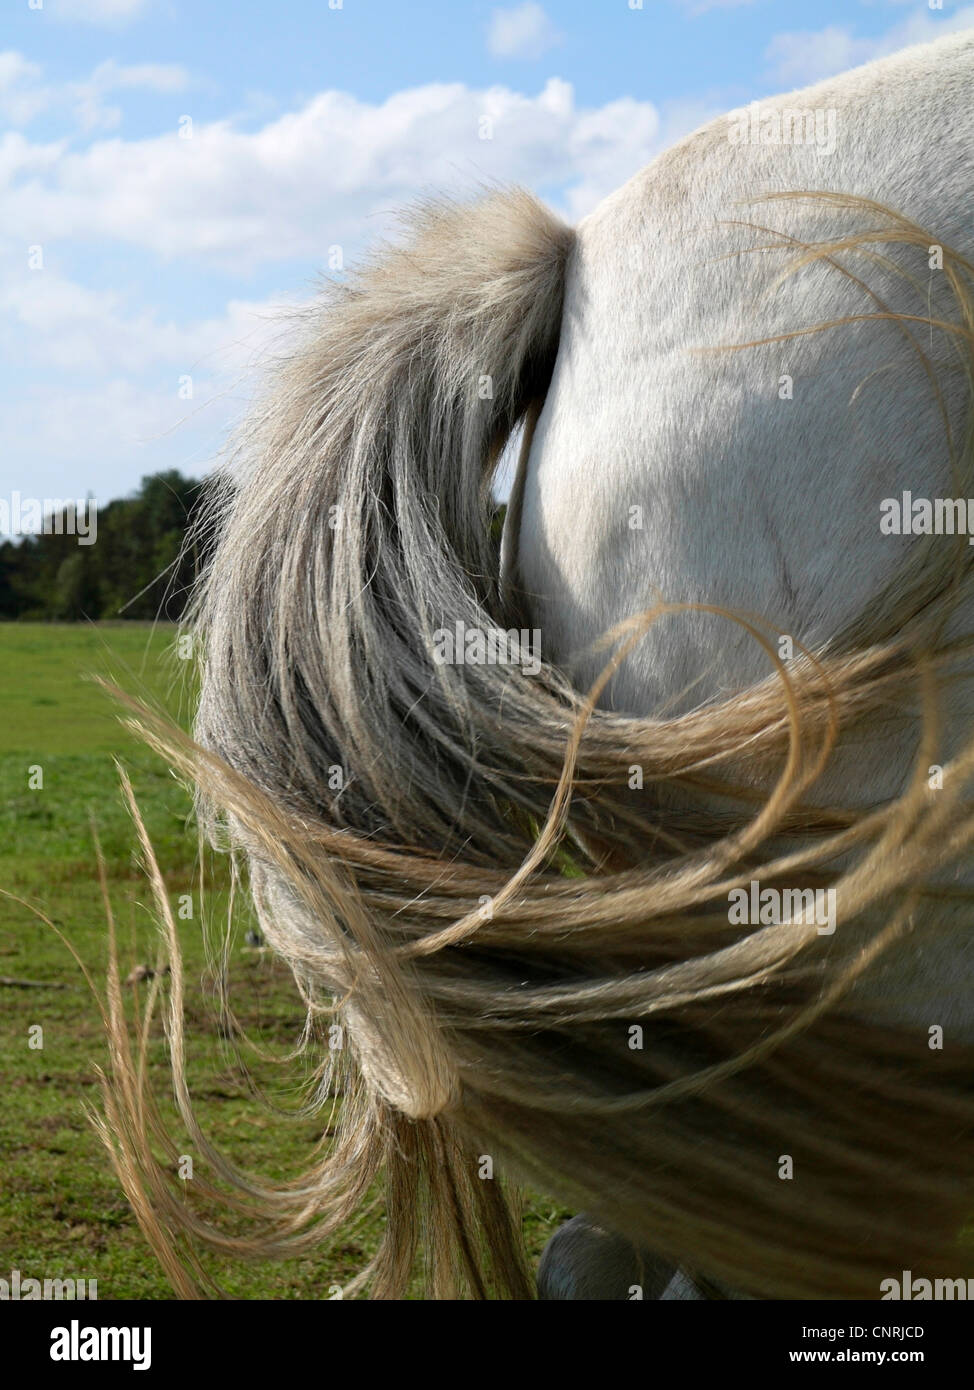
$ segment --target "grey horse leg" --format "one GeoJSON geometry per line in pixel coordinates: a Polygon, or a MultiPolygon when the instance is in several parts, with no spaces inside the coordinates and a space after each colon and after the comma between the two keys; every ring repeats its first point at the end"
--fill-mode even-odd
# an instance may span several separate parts
{"type": "Polygon", "coordinates": [[[607,1229],[582,1213],[568,1221],[551,1237],[542,1254],[537,1274],[538,1297],[546,1301],[562,1300],[627,1301],[640,1298],[646,1300],[704,1300],[710,1296],[674,1264],[632,1244],[628,1239],[607,1229]]]}

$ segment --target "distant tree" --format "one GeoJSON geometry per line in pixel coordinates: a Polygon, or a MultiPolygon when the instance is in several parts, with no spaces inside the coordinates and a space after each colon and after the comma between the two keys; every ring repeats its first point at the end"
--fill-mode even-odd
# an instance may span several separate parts
{"type": "Polygon", "coordinates": [[[24,542],[19,545],[11,541],[5,541],[0,544],[0,619],[9,619],[22,616],[29,601],[27,590],[28,579],[26,574],[25,553],[29,543],[24,542]]]}
{"type": "Polygon", "coordinates": [[[133,496],[113,501],[97,512],[97,538],[93,545],[80,545],[66,510],[50,533],[0,543],[0,618],[71,620],[91,618],[167,619],[177,621],[182,617],[202,561],[188,535],[203,494],[203,485],[172,470],[145,477],[133,496]]]}
{"type": "Polygon", "coordinates": [[[62,561],[57,572],[51,616],[61,622],[99,617],[99,594],[93,564],[90,559],[90,549],[78,547],[73,554],[62,561]]]}

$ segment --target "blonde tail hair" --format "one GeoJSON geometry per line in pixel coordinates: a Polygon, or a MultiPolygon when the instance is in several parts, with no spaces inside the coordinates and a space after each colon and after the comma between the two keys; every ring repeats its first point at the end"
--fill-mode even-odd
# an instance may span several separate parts
{"type": "MultiPolygon", "coordinates": [[[[503,442],[544,396],[557,351],[571,232],[523,191],[423,208],[409,240],[321,299],[245,434],[239,480],[227,493],[196,619],[204,666],[195,742],[142,709],[133,716],[143,735],[197,782],[210,835],[247,852],[254,901],[268,941],[289,963],[308,1003],[312,1046],[325,1020],[342,1024],[345,1049],[322,1053],[319,1096],[341,1091],[337,1134],[306,1174],[283,1188],[254,1181],[223,1162],[196,1127],[185,1079],[176,1089],[183,1115],[235,1202],[271,1223],[244,1239],[180,1212],[144,1138],[152,1115],[113,1016],[116,1064],[107,1141],[141,1221],[189,1291],[196,1243],[248,1255],[303,1251],[334,1233],[382,1177],[389,1219],[378,1258],[363,1275],[378,1296],[403,1296],[421,1244],[433,1295],[531,1296],[512,1185],[527,1180],[689,1268],[761,1297],[878,1297],[880,1280],[904,1268],[960,1273],[973,1263],[957,1232],[973,1208],[971,1050],[929,1051],[925,1032],[864,1021],[845,1002],[850,985],[903,934],[936,873],[970,848],[974,825],[964,791],[974,770],[974,746],[959,754],[935,797],[924,776],[936,753],[935,686],[961,645],[944,637],[944,616],[972,586],[967,545],[943,562],[931,552],[832,649],[782,665],[769,629],[745,620],[775,670],[764,684],[673,719],[630,719],[596,708],[605,681],[668,604],[612,633],[613,656],[597,688],[583,696],[551,665],[442,663],[433,656],[439,631],[519,628],[522,616],[502,589],[490,522],[490,483],[503,442]],[[930,711],[912,782],[897,802],[865,812],[802,803],[840,735],[909,691],[930,711]],[[728,892],[753,880],[783,884],[835,886],[849,931],[830,942],[805,921],[744,928],[728,923],[728,892]],[[679,789],[679,816],[633,806],[626,775],[639,762],[647,784],[679,789]],[[761,796],[734,776],[744,760],[783,770],[761,796]],[[793,1158],[796,1181],[778,1176],[782,1155],[793,1158]]],[[[968,261],[944,248],[961,319],[947,326],[968,365],[974,352],[968,261]]],[[[878,229],[891,242],[936,240],[899,218],[878,229]]],[[[181,1074],[181,1006],[174,992],[169,1021],[181,1074]]],[[[175,953],[179,941],[160,885],[156,892],[175,953]]],[[[840,243],[802,252],[835,257],[840,243]]],[[[970,440],[957,454],[970,475],[970,440]]]]}

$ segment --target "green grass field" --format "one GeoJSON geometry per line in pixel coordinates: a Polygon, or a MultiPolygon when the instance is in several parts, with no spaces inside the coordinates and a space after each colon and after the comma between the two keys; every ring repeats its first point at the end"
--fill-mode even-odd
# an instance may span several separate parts
{"type": "MultiPolygon", "coordinates": [[[[123,979],[135,965],[156,961],[160,937],[112,758],[119,758],[129,773],[174,905],[187,893],[196,901],[197,840],[188,794],[162,763],[123,728],[110,698],[86,676],[99,673],[142,699],[162,704],[185,723],[193,700],[187,668],[174,654],[175,629],[137,624],[99,625],[0,624],[0,888],[41,909],[70,939],[100,984],[107,959],[106,917],[97,882],[91,825],[94,821],[107,865],[123,979]]],[[[83,1112],[83,1103],[100,1104],[95,1068],[106,1060],[100,1017],[77,966],[56,934],[23,904],[0,895],[0,1278],[16,1267],[23,1276],[97,1279],[99,1299],[172,1297],[170,1286],[143,1239],[103,1149],[83,1112]],[[43,1048],[29,1043],[40,1025],[43,1048]]],[[[309,1118],[289,1119],[253,1100],[239,1060],[219,1034],[217,1009],[207,984],[204,924],[198,910],[180,925],[187,981],[187,1044],[192,1088],[202,1126],[236,1164],[263,1176],[282,1178],[300,1172],[321,1129],[309,1118]]],[[[243,1298],[321,1298],[360,1270],[381,1232],[381,1211],[311,1258],[261,1265],[204,1261],[227,1292],[243,1298]]],[[[248,950],[239,931],[232,952],[231,998],[246,1033],[279,1055],[294,1045],[304,1014],[288,971],[265,951],[248,950]]],[[[525,1209],[526,1236],[535,1256],[565,1213],[548,1202],[533,1201],[525,1209]]],[[[294,1107],[294,1074],[247,1058],[250,1070],[281,1106],[294,1107]]],[[[164,1103],[172,1093],[166,1049],[158,1027],[150,1052],[150,1087],[164,1103]]],[[[226,899],[218,879],[207,898],[206,921],[218,932],[226,899]]]]}

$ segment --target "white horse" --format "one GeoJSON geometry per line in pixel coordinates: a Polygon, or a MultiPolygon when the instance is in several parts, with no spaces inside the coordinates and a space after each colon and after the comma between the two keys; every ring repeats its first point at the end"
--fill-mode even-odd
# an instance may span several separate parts
{"type": "MultiPolygon", "coordinates": [[[[796,190],[850,192],[887,206],[974,258],[974,34],[964,33],[890,57],[713,122],[654,161],[580,224],[567,274],[559,356],[530,450],[521,455],[506,538],[506,580],[523,586],[550,660],[568,665],[583,688],[596,678],[605,655],[576,658],[608,629],[658,598],[762,614],[810,648],[822,649],[858,617],[897,575],[913,537],[883,533],[883,499],[939,498],[952,491],[941,412],[921,356],[897,323],[852,323],[817,335],[789,336],[797,329],[878,312],[877,298],[910,314],[944,312],[949,295],[935,250],[918,258],[921,291],[908,305],[896,270],[846,259],[856,279],[820,262],[782,283],[776,278],[797,248],[863,228],[867,214],[810,199],[767,202],[767,195],[796,190]],[[769,346],[718,356],[689,349],[771,338],[769,346]]],[[[748,633],[696,610],[658,625],[630,657],[604,701],[631,714],[678,710],[751,685],[767,672],[767,658],[748,633]]],[[[974,1040],[974,944],[965,921],[927,953],[902,953],[881,994],[898,1017],[942,1020],[974,1040]]],[[[900,793],[912,769],[917,730],[880,723],[844,757],[837,757],[815,796],[873,805],[900,793]]],[[[954,439],[963,437],[969,403],[966,380],[947,382],[954,439]]],[[[968,690],[951,703],[952,729],[965,733],[974,707],[968,690]]],[[[914,324],[922,347],[932,336],[914,324]]]]}
{"type": "MultiPolygon", "coordinates": [[[[324,299],[241,439],[247,462],[230,493],[198,615],[205,661],[196,750],[162,730],[156,740],[195,777],[246,853],[265,937],[291,962],[312,1011],[341,1019],[346,1047],[324,1059],[346,1090],[340,1136],[308,1180],[277,1197],[275,1209],[334,1228],[384,1168],[391,1202],[387,1240],[374,1271],[380,1294],[403,1292],[425,1202],[432,1208],[433,1291],[527,1290],[518,1234],[484,1160],[553,1193],[646,1250],[660,1290],[673,1266],[758,1296],[877,1296],[883,1275],[965,1256],[955,1238],[970,1204],[974,958],[963,917],[970,841],[972,558],[962,514],[944,499],[973,499],[970,439],[974,230],[974,36],[961,34],[715,121],[659,158],[571,232],[525,193],[424,209],[415,238],[324,299]],[[498,558],[488,535],[486,489],[504,442],[523,416],[527,429],[498,558]]],[[[113,1118],[126,1183],[144,1222],[162,1240],[139,1168],[141,1111],[121,1094],[113,1118]]]]}
{"type": "MultiPolygon", "coordinates": [[[[812,649],[825,648],[893,579],[913,538],[882,533],[881,502],[890,497],[938,498],[953,492],[942,441],[945,426],[922,359],[896,323],[849,324],[817,335],[789,336],[795,328],[877,313],[876,295],[913,313],[943,309],[945,287],[933,245],[918,300],[906,306],[895,269],[874,265],[852,278],[819,261],[785,282],[776,278],[797,247],[840,237],[843,229],[829,201],[766,199],[792,190],[851,192],[892,208],[974,258],[974,35],[960,33],[718,119],[654,161],[580,223],[567,273],[559,355],[530,449],[522,451],[505,534],[505,580],[527,591],[531,623],[544,631],[548,659],[568,665],[583,688],[596,679],[604,654],[586,654],[601,634],[658,598],[764,614],[812,649]],[[768,346],[717,356],[686,349],[759,339],[768,346]]],[[[708,612],[693,610],[658,624],[634,652],[602,701],[633,715],[681,709],[754,684],[767,668],[767,657],[748,634],[708,612]]],[[[965,910],[947,931],[939,905],[937,933],[895,953],[885,971],[858,991],[887,1018],[920,1025],[947,1024],[955,1036],[974,1040],[974,942],[965,910]]],[[[816,797],[873,806],[902,792],[913,766],[916,728],[877,721],[816,788],[816,797]]],[[[615,1246],[577,1221],[547,1252],[546,1285],[625,1287],[615,1246]]],[[[954,737],[970,728],[971,691],[962,689],[950,701],[954,737]]],[[[962,435],[969,401],[957,390],[949,406],[955,437],[962,435]]],[[[847,214],[850,231],[864,226],[862,209],[847,214]]]]}

